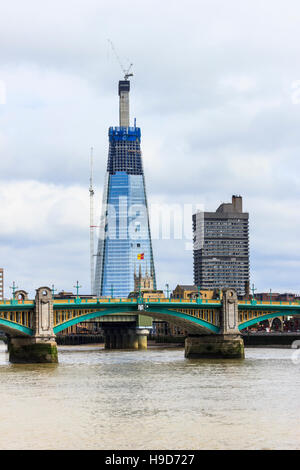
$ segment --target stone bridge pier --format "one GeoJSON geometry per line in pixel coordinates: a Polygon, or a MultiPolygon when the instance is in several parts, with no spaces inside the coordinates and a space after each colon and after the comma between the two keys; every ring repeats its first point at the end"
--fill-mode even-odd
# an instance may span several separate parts
{"type": "Polygon", "coordinates": [[[34,333],[32,337],[18,336],[11,336],[8,341],[9,360],[13,363],[58,363],[57,345],[53,329],[53,300],[51,290],[47,287],[42,287],[36,290],[34,320],[33,329],[34,333]]]}
{"type": "Polygon", "coordinates": [[[236,292],[232,289],[223,289],[222,308],[220,314],[219,322],[220,330],[218,334],[190,335],[185,339],[185,357],[190,358],[209,358],[244,359],[244,342],[242,337],[238,328],[238,301],[236,292]]]}
{"type": "Polygon", "coordinates": [[[141,350],[147,350],[147,337],[149,334],[149,328],[129,327],[108,328],[104,326],[105,344],[105,349],[118,349],[141,350]]]}

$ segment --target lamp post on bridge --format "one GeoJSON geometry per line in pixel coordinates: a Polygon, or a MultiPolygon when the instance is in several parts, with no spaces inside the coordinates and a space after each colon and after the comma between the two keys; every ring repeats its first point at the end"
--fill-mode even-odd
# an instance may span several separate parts
{"type": "Polygon", "coordinates": [[[252,285],[252,290],[251,288],[252,292],[252,303],[255,303],[255,291],[257,290],[254,285],[254,282],[252,285]]]}
{"type": "Polygon", "coordinates": [[[141,289],[141,282],[139,279],[139,285],[138,298],[137,300],[138,304],[142,304],[143,302],[142,294],[141,289]]]}
{"type": "Polygon", "coordinates": [[[79,289],[83,287],[81,286],[79,286],[79,284],[78,279],[75,287],[74,285],[73,287],[76,288],[76,293],[77,291],[76,296],[76,302],[78,303],[80,302],[79,293],[79,289]]]}
{"type": "Polygon", "coordinates": [[[13,300],[15,300],[15,293],[17,288],[18,290],[18,286],[15,285],[15,281],[13,281],[13,285],[9,287],[11,288],[9,289],[12,289],[12,292],[13,300]]]}
{"type": "Polygon", "coordinates": [[[272,289],[270,289],[270,304],[272,304],[272,289]]]}
{"type": "Polygon", "coordinates": [[[55,293],[57,290],[57,288],[56,290],[54,284],[52,284],[52,297],[54,298],[55,293]]]}
{"type": "Polygon", "coordinates": [[[165,286],[166,287],[165,292],[167,293],[167,297],[169,300],[169,294],[170,292],[169,285],[167,282],[165,286]]]}
{"type": "Polygon", "coordinates": [[[198,294],[196,302],[198,303],[202,303],[202,299],[200,290],[200,286],[197,286],[198,292],[198,294]]]}

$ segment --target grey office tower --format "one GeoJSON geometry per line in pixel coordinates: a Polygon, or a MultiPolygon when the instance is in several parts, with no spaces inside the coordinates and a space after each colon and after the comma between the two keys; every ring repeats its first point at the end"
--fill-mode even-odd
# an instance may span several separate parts
{"type": "Polygon", "coordinates": [[[214,212],[206,212],[193,215],[194,254],[194,283],[202,288],[211,289],[220,289],[226,287],[234,288],[240,296],[245,294],[245,286],[249,285],[249,214],[244,212],[242,206],[242,197],[238,196],[232,196],[232,203],[221,204],[219,208],[214,212]]]}

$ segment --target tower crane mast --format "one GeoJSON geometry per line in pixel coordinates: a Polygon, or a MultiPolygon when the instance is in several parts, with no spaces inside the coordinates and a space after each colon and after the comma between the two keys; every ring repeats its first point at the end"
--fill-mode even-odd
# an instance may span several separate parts
{"type": "Polygon", "coordinates": [[[91,286],[91,295],[95,294],[94,293],[94,200],[93,177],[93,147],[91,147],[90,158],[90,184],[89,188],[90,200],[90,266],[91,286]]]}

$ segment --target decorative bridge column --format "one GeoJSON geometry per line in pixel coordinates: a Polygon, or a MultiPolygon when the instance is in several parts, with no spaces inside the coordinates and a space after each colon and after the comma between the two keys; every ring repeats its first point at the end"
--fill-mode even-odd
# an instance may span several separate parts
{"type": "Polygon", "coordinates": [[[186,338],[185,343],[185,357],[190,358],[227,358],[240,359],[244,358],[244,343],[238,328],[238,301],[236,292],[232,289],[223,289],[222,305],[221,307],[219,321],[220,331],[218,334],[200,335],[191,335],[186,338]]]}
{"type": "Polygon", "coordinates": [[[53,300],[51,288],[46,287],[40,287],[36,291],[33,327],[34,334],[30,337],[11,337],[9,344],[9,360],[14,363],[58,363],[57,346],[55,336],[53,330],[53,300]]]}

